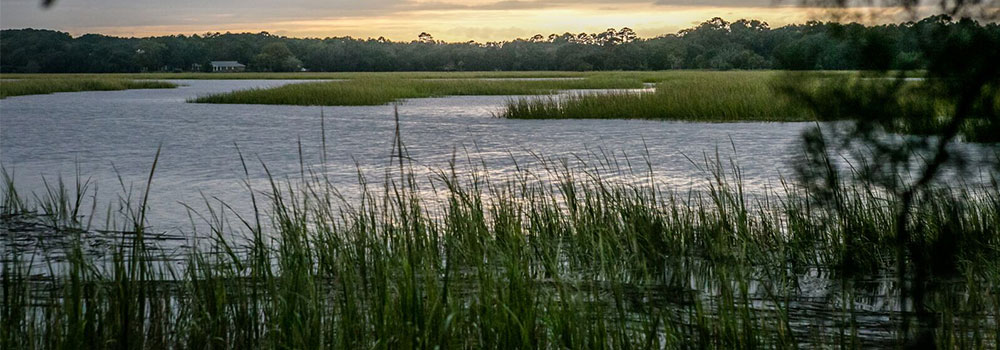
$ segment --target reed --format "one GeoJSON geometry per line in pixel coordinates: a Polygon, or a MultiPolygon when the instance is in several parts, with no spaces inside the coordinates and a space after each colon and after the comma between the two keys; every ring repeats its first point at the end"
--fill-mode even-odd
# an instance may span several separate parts
{"type": "MultiPolygon", "coordinates": [[[[122,219],[111,228],[120,238],[102,254],[86,251],[86,231],[59,229],[79,225],[73,221],[44,219],[72,217],[85,180],[66,190],[59,180],[33,202],[21,195],[8,175],[3,195],[0,347],[7,348],[386,348],[719,348],[855,346],[892,346],[907,335],[895,334],[883,323],[865,323],[866,311],[853,309],[857,298],[884,298],[888,303],[898,291],[884,275],[894,266],[893,199],[866,189],[862,184],[846,184],[834,195],[839,206],[823,206],[815,196],[792,185],[758,197],[744,194],[738,165],[705,157],[708,184],[700,191],[684,194],[656,185],[655,175],[643,169],[620,168],[612,158],[576,165],[539,158],[539,164],[504,177],[491,177],[473,161],[453,164],[427,179],[417,178],[405,156],[405,145],[397,140],[393,167],[375,183],[360,175],[360,195],[344,197],[315,169],[302,169],[302,180],[270,180],[265,188],[253,188],[247,180],[247,197],[258,210],[240,213],[208,206],[197,215],[210,227],[178,255],[154,247],[172,245],[146,231],[144,215],[155,159],[144,194],[122,194],[122,219]],[[50,261],[22,241],[53,230],[70,237],[62,248],[64,260],[50,261]],[[637,181],[620,181],[600,175],[613,173],[640,174],[637,181]],[[831,300],[818,304],[809,295],[825,291],[835,294],[831,300]],[[818,278],[834,285],[810,286],[818,278]],[[858,330],[885,332],[867,336],[858,330]]],[[[913,248],[936,256],[932,310],[940,310],[939,347],[983,347],[997,342],[996,316],[1000,267],[1000,193],[993,187],[929,192],[915,207],[913,248]]]]}
{"type": "Polygon", "coordinates": [[[200,72],[160,73],[45,73],[41,74],[19,73],[3,73],[3,79],[48,79],[71,78],[109,78],[132,79],[161,80],[185,80],[189,79],[226,80],[240,80],[244,79],[263,80],[269,79],[288,80],[361,79],[379,78],[436,79],[521,78],[580,78],[602,73],[590,72],[532,71],[503,71],[451,72],[415,71],[413,72],[267,72],[210,73],[200,72]]]}
{"type": "Polygon", "coordinates": [[[23,79],[9,80],[6,74],[0,85],[0,99],[13,96],[45,94],[60,92],[105,91],[135,89],[148,89],[175,88],[177,84],[161,81],[136,80],[120,78],[95,77],[91,78],[69,78],[23,79]]]}
{"type": "Polygon", "coordinates": [[[550,94],[559,90],[574,89],[604,89],[637,88],[643,86],[639,80],[607,77],[567,80],[495,80],[473,79],[410,79],[400,76],[392,78],[362,78],[345,81],[323,82],[292,84],[273,88],[244,90],[199,97],[190,101],[198,103],[269,104],[296,105],[327,105],[342,106],[381,105],[405,99],[467,95],[523,95],[550,94]]]}
{"type": "Polygon", "coordinates": [[[642,119],[720,122],[747,121],[810,121],[815,119],[806,109],[793,103],[789,98],[772,88],[772,81],[780,75],[771,72],[690,72],[659,76],[652,75],[643,78],[657,81],[655,92],[616,92],[596,94],[577,94],[566,97],[524,97],[510,98],[498,115],[503,118],[520,119],[642,119]]]}

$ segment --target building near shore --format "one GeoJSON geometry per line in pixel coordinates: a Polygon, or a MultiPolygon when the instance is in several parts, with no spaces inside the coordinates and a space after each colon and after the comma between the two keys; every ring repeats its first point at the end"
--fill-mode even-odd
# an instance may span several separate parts
{"type": "Polygon", "coordinates": [[[211,61],[212,72],[241,72],[246,70],[246,66],[236,61],[211,61]]]}

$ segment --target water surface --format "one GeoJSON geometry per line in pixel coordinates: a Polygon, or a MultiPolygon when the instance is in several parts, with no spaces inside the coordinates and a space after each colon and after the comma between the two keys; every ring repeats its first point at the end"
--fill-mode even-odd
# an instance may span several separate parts
{"type": "MultiPolygon", "coordinates": [[[[302,81],[252,80],[188,80],[176,89],[65,93],[14,97],[0,101],[0,162],[14,174],[19,188],[41,194],[44,189],[43,177],[51,182],[58,176],[73,178],[77,172],[100,187],[99,203],[108,203],[131,188],[141,192],[158,147],[162,151],[151,192],[149,216],[154,231],[185,237],[190,222],[186,205],[204,209],[203,198],[214,205],[223,200],[244,214],[250,210],[249,196],[242,183],[244,173],[237,149],[249,160],[251,184],[264,190],[266,178],[261,162],[279,179],[298,179],[302,168],[325,173],[339,189],[356,187],[358,169],[377,179],[390,164],[396,125],[393,106],[345,107],[317,107],[186,103],[195,96],[241,89],[269,87],[302,81]],[[322,130],[326,130],[326,164],[322,163],[322,130]]],[[[610,158],[613,167],[632,168],[643,174],[648,163],[658,184],[680,192],[702,188],[710,175],[703,168],[704,159],[732,160],[741,167],[743,183],[750,194],[781,186],[781,179],[791,177],[799,152],[800,134],[812,123],[699,123],[632,120],[509,120],[492,117],[509,96],[467,96],[408,100],[398,106],[401,135],[418,175],[425,177],[455,161],[483,166],[494,176],[513,175],[518,168],[538,164],[538,157],[579,165],[578,157],[594,165],[610,158]]],[[[879,274],[857,282],[869,290],[853,294],[851,303],[841,303],[840,282],[819,268],[797,276],[801,289],[788,305],[792,330],[805,336],[846,319],[845,308],[860,310],[849,315],[859,328],[859,337],[871,344],[886,344],[899,317],[892,278],[879,274]]],[[[751,287],[755,308],[772,309],[754,280],[751,287]]],[[[956,146],[987,157],[991,148],[962,144],[956,146]]],[[[692,277],[690,289],[713,293],[692,277]]],[[[975,175],[964,180],[975,182],[975,175]]]]}
{"type": "MultiPolygon", "coordinates": [[[[186,103],[189,98],[240,89],[269,87],[302,81],[260,80],[180,80],[176,89],[83,92],[13,97],[0,101],[0,162],[13,173],[20,188],[43,191],[42,175],[52,182],[57,176],[72,178],[77,171],[95,182],[108,197],[99,202],[108,203],[123,190],[118,175],[128,187],[142,188],[158,147],[162,150],[151,194],[150,224],[162,232],[189,227],[189,218],[184,204],[204,208],[202,197],[224,201],[240,209],[248,209],[248,196],[241,182],[244,177],[237,146],[250,161],[252,183],[264,183],[263,162],[277,178],[298,178],[301,165],[318,171],[324,169],[335,183],[350,187],[357,183],[357,167],[374,176],[390,161],[395,125],[393,106],[323,107],[186,103]],[[327,164],[321,165],[321,114],[326,132],[327,164]]],[[[536,154],[556,160],[618,158],[620,166],[646,169],[646,155],[659,182],[682,192],[703,185],[709,174],[695,165],[707,156],[736,161],[742,169],[744,184],[751,192],[779,186],[782,178],[792,176],[800,134],[811,123],[702,123],[626,120],[509,120],[492,117],[508,97],[503,96],[463,96],[409,100],[398,106],[403,140],[420,173],[447,167],[452,158],[482,160],[493,174],[512,173],[517,165],[536,163],[536,154]]]]}

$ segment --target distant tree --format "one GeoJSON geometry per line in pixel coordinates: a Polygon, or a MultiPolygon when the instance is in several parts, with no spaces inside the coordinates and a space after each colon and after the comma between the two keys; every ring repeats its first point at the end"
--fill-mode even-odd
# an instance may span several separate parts
{"type": "Polygon", "coordinates": [[[637,39],[637,34],[631,29],[627,27],[623,27],[618,33],[618,40],[622,43],[630,43],[637,39]]]}
{"type": "Polygon", "coordinates": [[[820,55],[822,52],[825,41],[821,34],[802,37],[796,40],[784,43],[778,46],[775,51],[775,58],[778,65],[777,68],[793,70],[803,70],[822,69],[823,67],[818,64],[820,55]]]}
{"type": "Polygon", "coordinates": [[[596,40],[598,44],[603,45],[615,45],[621,43],[620,37],[618,35],[618,31],[613,28],[609,28],[603,32],[596,35],[596,40]]]}
{"type": "Polygon", "coordinates": [[[198,63],[196,67],[202,72],[212,72],[213,68],[210,60],[205,60],[205,61],[198,63]]]}
{"type": "Polygon", "coordinates": [[[167,47],[166,45],[149,39],[140,41],[135,51],[135,59],[137,64],[145,71],[157,71],[164,67],[164,58],[167,47]]]}
{"type": "MultiPolygon", "coordinates": [[[[610,29],[603,32],[538,36],[527,39],[481,43],[445,43],[424,32],[413,42],[392,42],[384,38],[364,39],[341,37],[297,39],[278,36],[268,33],[206,33],[202,35],[149,37],[139,39],[89,35],[73,38],[66,33],[42,30],[3,30],[0,36],[0,72],[131,72],[144,70],[187,69],[212,60],[233,60],[249,64],[251,69],[267,71],[294,70],[303,65],[315,71],[473,70],[556,69],[587,70],[640,69],[860,69],[923,69],[927,64],[925,42],[932,25],[954,26],[952,19],[930,18],[910,24],[867,26],[855,23],[844,24],[816,22],[772,28],[765,22],[743,19],[731,23],[721,18],[714,18],[677,33],[640,40],[630,28],[610,29]],[[865,60],[861,56],[882,58],[865,60]]],[[[976,24],[986,32],[999,36],[1000,28],[996,24],[976,24]]]]}
{"type": "Polygon", "coordinates": [[[432,44],[436,43],[436,42],[432,35],[426,32],[422,32],[422,33],[418,35],[418,42],[428,44],[432,44]]]}
{"type": "Polygon", "coordinates": [[[296,71],[301,68],[302,62],[294,56],[287,46],[284,43],[276,42],[265,45],[262,49],[261,53],[255,56],[251,62],[250,67],[255,70],[264,71],[283,72],[296,71]]]}

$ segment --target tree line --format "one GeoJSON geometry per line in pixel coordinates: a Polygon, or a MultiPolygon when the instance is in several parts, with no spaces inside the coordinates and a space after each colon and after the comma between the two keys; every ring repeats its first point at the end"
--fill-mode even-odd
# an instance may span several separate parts
{"type": "Polygon", "coordinates": [[[437,40],[429,33],[421,33],[417,39],[409,42],[345,37],[311,38],[292,38],[266,33],[209,33],[202,35],[177,35],[141,38],[124,38],[93,34],[74,37],[64,32],[34,29],[12,29],[0,31],[0,73],[67,73],[136,72],[210,70],[210,60],[240,61],[253,71],[466,71],[558,70],[577,71],[602,70],[729,69],[851,70],[856,69],[918,69],[927,65],[921,54],[927,45],[937,45],[929,34],[942,28],[962,26],[1000,39],[999,25],[937,15],[914,22],[871,26],[814,21],[772,28],[766,22],[742,19],[734,22],[714,18],[691,28],[653,38],[638,38],[633,30],[626,28],[595,33],[537,35],[503,42],[477,42],[449,43],[437,40]],[[884,57],[879,60],[861,59],[872,55],[884,57]]]}

